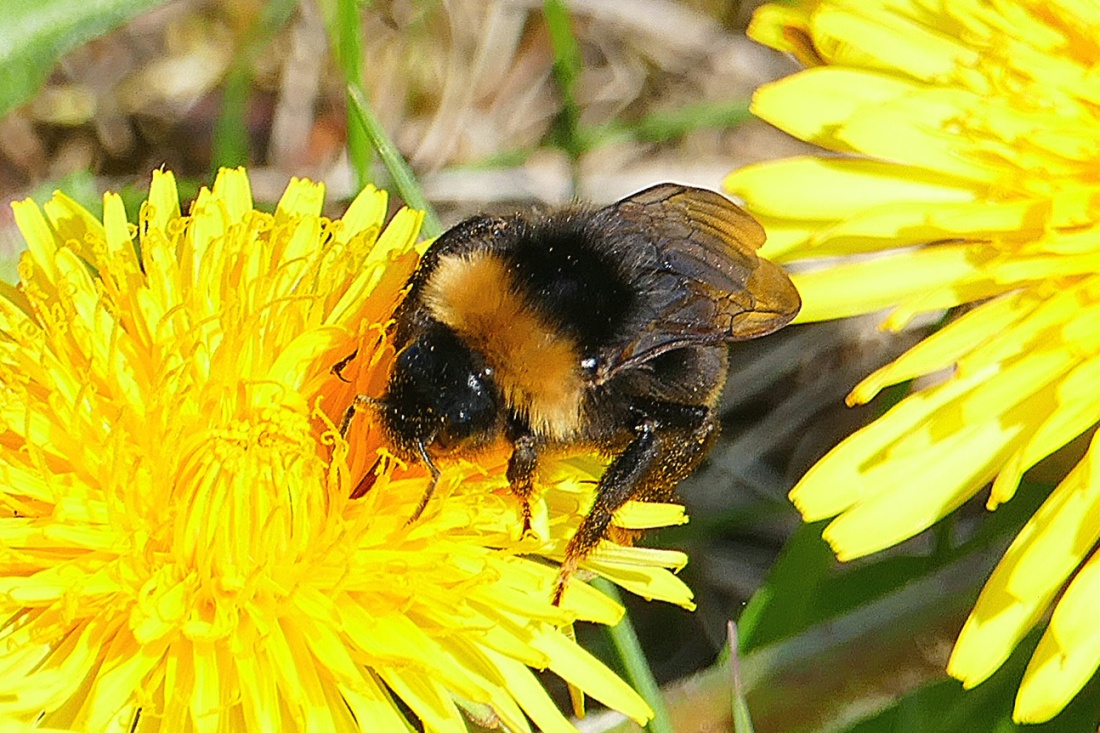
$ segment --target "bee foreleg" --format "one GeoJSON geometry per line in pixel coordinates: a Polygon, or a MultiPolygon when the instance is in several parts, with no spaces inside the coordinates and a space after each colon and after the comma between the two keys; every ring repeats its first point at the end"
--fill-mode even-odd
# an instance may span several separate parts
{"type": "Polygon", "coordinates": [[[659,417],[645,417],[636,425],[634,438],[623,452],[611,463],[599,483],[595,502],[568,545],[557,579],[553,599],[555,605],[559,604],[569,579],[579,565],[607,535],[614,513],[630,499],[664,500],[672,496],[674,486],[694,468],[706,453],[717,434],[717,424],[710,407],[661,403],[648,413],[659,417]]]}
{"type": "Polygon", "coordinates": [[[427,448],[423,440],[418,440],[416,446],[421,461],[428,470],[430,474],[430,479],[428,487],[426,488],[418,505],[411,516],[405,524],[412,524],[418,520],[426,508],[439,482],[441,476],[441,472],[435,464],[427,451],[427,448]]]}
{"type": "Polygon", "coordinates": [[[533,492],[534,476],[537,467],[538,457],[537,443],[535,437],[527,431],[518,433],[512,440],[513,451],[509,461],[506,474],[512,493],[520,499],[522,506],[524,535],[531,530],[531,517],[530,498],[533,492]]]}

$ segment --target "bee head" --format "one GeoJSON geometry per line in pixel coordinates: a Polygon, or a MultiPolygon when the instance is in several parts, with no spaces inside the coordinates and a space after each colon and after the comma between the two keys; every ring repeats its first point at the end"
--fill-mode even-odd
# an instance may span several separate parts
{"type": "Polygon", "coordinates": [[[501,423],[501,399],[490,369],[479,354],[472,350],[449,328],[437,322],[431,322],[398,353],[385,394],[378,402],[384,428],[395,448],[409,458],[420,460],[428,450],[439,455],[480,447],[490,442],[499,434],[501,423]]]}

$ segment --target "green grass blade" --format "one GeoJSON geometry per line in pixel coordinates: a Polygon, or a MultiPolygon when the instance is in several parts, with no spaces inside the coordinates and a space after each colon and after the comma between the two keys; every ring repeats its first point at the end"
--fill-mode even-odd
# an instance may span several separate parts
{"type": "Polygon", "coordinates": [[[747,101],[739,100],[731,102],[706,102],[687,106],[672,110],[663,110],[650,113],[635,122],[627,123],[614,122],[585,131],[585,148],[589,149],[624,139],[632,139],[641,142],[662,142],[674,139],[697,130],[710,128],[731,129],[752,118],[747,101]]]}
{"type": "Polygon", "coordinates": [[[262,13],[245,38],[224,84],[222,106],[215,124],[212,146],[211,167],[215,171],[222,167],[232,167],[250,163],[248,126],[246,118],[248,101],[252,88],[254,62],[266,50],[272,39],[286,24],[297,7],[297,0],[272,0],[264,8],[262,13]]]}
{"type": "Polygon", "coordinates": [[[229,73],[223,86],[222,104],[214,128],[211,155],[211,167],[213,171],[224,168],[249,164],[249,147],[248,128],[246,118],[247,104],[251,89],[252,76],[243,66],[235,66],[229,73]]]}
{"type": "Polygon", "coordinates": [[[143,12],[162,4],[166,0],[4,0],[0,21],[0,116],[5,115],[37,93],[61,56],[80,45],[105,34],[143,12]]]}
{"type": "Polygon", "coordinates": [[[543,14],[550,36],[553,58],[553,74],[562,98],[562,109],[557,120],[555,137],[557,143],[569,156],[573,169],[574,189],[576,189],[578,175],[577,164],[586,147],[585,141],[586,137],[579,128],[579,109],[576,101],[575,90],[582,66],[581,56],[578,43],[572,29],[571,19],[564,0],[543,0],[543,14]]]}
{"type": "Polygon", "coordinates": [[[434,209],[428,201],[411,169],[388,136],[359,89],[349,85],[348,90],[349,107],[355,124],[361,126],[375,151],[390,175],[399,193],[410,207],[425,211],[425,216],[421,231],[426,238],[433,238],[442,233],[443,229],[434,209]]]}
{"type": "Polygon", "coordinates": [[[738,647],[737,625],[731,621],[727,625],[728,653],[727,663],[729,667],[731,678],[732,709],[734,733],[755,733],[750,716],[740,669],[740,657],[738,647]]]}
{"type": "MultiPolygon", "coordinates": [[[[337,0],[336,28],[330,30],[339,63],[347,86],[358,90],[364,99],[366,98],[363,82],[362,69],[363,54],[361,24],[357,0],[337,0]]],[[[356,189],[360,190],[372,180],[371,168],[373,161],[370,139],[362,126],[354,122],[352,105],[349,100],[347,125],[348,135],[347,144],[349,159],[355,178],[356,189]]]]}

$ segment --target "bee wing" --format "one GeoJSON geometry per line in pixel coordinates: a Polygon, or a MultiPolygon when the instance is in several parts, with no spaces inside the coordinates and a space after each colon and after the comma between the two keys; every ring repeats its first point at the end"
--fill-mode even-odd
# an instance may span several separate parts
{"type": "Polygon", "coordinates": [[[641,327],[629,342],[611,346],[601,370],[608,375],[647,361],[662,353],[688,345],[738,341],[766,335],[791,322],[801,306],[800,297],[783,269],[755,254],[765,240],[765,232],[758,222],[737,206],[716,192],[674,184],[660,184],[624,199],[599,212],[610,219],[608,223],[639,246],[636,272],[646,295],[641,327]]]}

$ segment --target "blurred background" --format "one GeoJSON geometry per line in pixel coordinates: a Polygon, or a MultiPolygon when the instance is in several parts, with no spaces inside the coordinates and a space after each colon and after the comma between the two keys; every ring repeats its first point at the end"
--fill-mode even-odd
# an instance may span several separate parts
{"type": "MultiPolygon", "coordinates": [[[[412,165],[428,195],[450,221],[488,205],[523,203],[563,204],[577,197],[604,204],[665,177],[715,187],[731,167],[794,151],[796,143],[749,119],[746,102],[757,84],[794,70],[793,63],[743,37],[753,3],[584,0],[567,4],[580,56],[570,99],[564,101],[554,67],[553,41],[537,0],[407,1],[365,3],[361,9],[359,74],[373,110],[412,165]]],[[[255,178],[257,198],[274,196],[292,173],[326,181],[331,199],[349,198],[356,183],[346,152],[345,59],[330,43],[328,29],[341,23],[334,2],[179,0],[161,3],[131,1],[120,6],[159,5],[116,30],[73,49],[50,74],[46,87],[2,121],[0,185],[9,196],[44,182],[92,173],[102,182],[129,183],[161,164],[201,181],[218,165],[247,163],[255,178]]]]}
{"type": "MultiPolygon", "coordinates": [[[[258,206],[272,208],[292,175],[326,182],[331,213],[338,214],[363,183],[392,187],[359,127],[349,123],[348,83],[361,85],[372,112],[406,159],[446,227],[473,213],[562,205],[579,199],[601,205],[665,179],[716,189],[729,171],[752,162],[808,152],[809,148],[751,117],[747,107],[754,88],[797,70],[794,62],[745,38],[754,2],[675,0],[392,0],[361,4],[308,0],[109,0],[87,8],[72,0],[14,1],[0,39],[0,181],[0,275],[12,282],[21,241],[7,203],[30,196],[43,200],[59,188],[97,213],[103,190],[121,191],[133,217],[155,167],[172,168],[188,198],[221,166],[248,165],[258,206]]],[[[698,597],[695,613],[626,598],[651,668],[664,687],[675,731],[732,731],[731,697],[747,703],[756,731],[1006,730],[1018,667],[969,696],[942,674],[950,646],[988,570],[1032,505],[1003,508],[990,523],[976,505],[899,548],[841,567],[820,539],[821,526],[803,526],[785,494],[813,462],[905,390],[858,410],[844,407],[843,398],[860,378],[913,344],[923,327],[898,335],[880,333],[875,319],[792,327],[767,338],[737,346],[722,408],[723,436],[703,468],[681,487],[692,523],[645,538],[649,545],[683,547],[692,558],[683,575],[698,597]],[[727,622],[737,620],[741,647],[731,662],[727,622]],[[739,661],[741,687],[731,682],[739,661]]],[[[618,717],[595,713],[578,725],[589,731],[637,729],[618,717]]],[[[587,647],[619,667],[610,644],[595,629],[578,629],[587,647]]]]}

